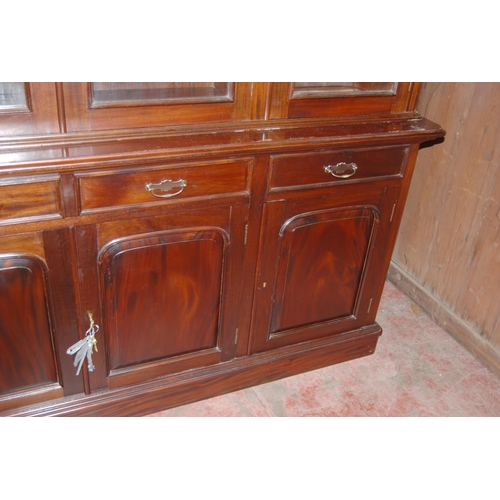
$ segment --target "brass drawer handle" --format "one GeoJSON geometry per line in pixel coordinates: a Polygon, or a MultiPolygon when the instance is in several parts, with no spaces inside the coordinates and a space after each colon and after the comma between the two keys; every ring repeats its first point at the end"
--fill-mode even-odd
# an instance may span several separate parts
{"type": "Polygon", "coordinates": [[[181,193],[187,185],[186,181],[182,179],[175,181],[168,179],[166,179],[157,184],[149,183],[145,185],[145,189],[153,194],[154,197],[169,198],[175,196],[181,193]],[[174,189],[178,189],[172,193],[161,194],[155,193],[155,191],[168,192],[174,189]]]}
{"type": "Polygon", "coordinates": [[[329,165],[324,167],[325,172],[329,173],[337,178],[345,179],[353,176],[356,172],[358,167],[355,163],[350,163],[340,162],[333,166],[329,165]]]}

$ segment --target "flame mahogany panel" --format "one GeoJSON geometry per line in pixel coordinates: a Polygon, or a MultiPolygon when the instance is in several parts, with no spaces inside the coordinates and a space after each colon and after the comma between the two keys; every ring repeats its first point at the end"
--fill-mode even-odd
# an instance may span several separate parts
{"type": "Polygon", "coordinates": [[[4,415],[141,415],[374,353],[381,330],[375,319],[419,147],[422,143],[442,138],[446,132],[414,111],[419,84],[400,83],[392,94],[389,87],[369,86],[363,97],[312,83],[267,82],[224,84],[94,84],[73,82],[25,84],[26,105],[0,112],[0,412],[4,415]],[[89,311],[100,328],[96,336],[99,351],[93,354],[95,370],[90,372],[85,364],[79,377],[66,349],[84,336],[89,324],[89,311]]]}
{"type": "Polygon", "coordinates": [[[309,154],[279,155],[272,158],[271,171],[270,191],[279,191],[291,187],[302,187],[317,184],[330,184],[352,182],[385,176],[392,176],[401,175],[408,149],[404,148],[376,148],[378,149],[333,151],[309,154]],[[341,163],[355,163],[357,170],[350,178],[339,178],[325,171],[325,167],[335,165],[341,163]]]}
{"type": "Polygon", "coordinates": [[[262,239],[259,260],[258,281],[255,295],[250,352],[261,352],[328,336],[346,336],[351,331],[373,323],[375,318],[372,306],[378,299],[378,289],[386,276],[379,272],[379,265],[386,266],[386,239],[392,227],[392,215],[398,200],[399,188],[395,184],[389,189],[380,182],[337,186],[333,188],[315,187],[300,195],[276,201],[271,196],[264,208],[262,239]]]}
{"type": "Polygon", "coordinates": [[[376,217],[373,209],[358,208],[356,209],[337,209],[303,214],[285,223],[280,232],[280,248],[276,287],[276,297],[271,326],[271,333],[353,315],[360,286],[362,274],[376,217]]]}
{"type": "Polygon", "coordinates": [[[222,268],[224,255],[225,239],[219,230],[200,230],[157,233],[129,238],[110,244],[102,253],[102,278],[103,282],[105,322],[108,336],[108,357],[110,370],[162,359],[218,346],[219,316],[222,288],[222,268]]]}
{"type": "Polygon", "coordinates": [[[0,180],[0,224],[4,224],[13,221],[31,219],[37,219],[58,218],[62,217],[62,212],[59,194],[59,181],[60,177],[57,175],[42,175],[31,177],[26,176],[20,177],[11,177],[0,180]]]}
{"type": "Polygon", "coordinates": [[[144,169],[137,168],[117,171],[100,171],[89,173],[79,173],[77,177],[79,186],[81,208],[83,213],[114,208],[119,209],[132,205],[166,203],[187,198],[204,197],[234,193],[246,193],[248,189],[248,174],[249,160],[238,161],[226,161],[199,163],[180,167],[176,165],[144,169]],[[147,183],[159,183],[165,179],[176,181],[184,180],[186,185],[182,190],[170,198],[157,196],[145,189],[147,183]]]}
{"type": "Polygon", "coordinates": [[[48,302],[45,280],[46,266],[41,259],[31,255],[17,256],[0,255],[0,396],[13,391],[17,391],[58,382],[54,354],[52,348],[52,334],[47,306],[48,302]]]}

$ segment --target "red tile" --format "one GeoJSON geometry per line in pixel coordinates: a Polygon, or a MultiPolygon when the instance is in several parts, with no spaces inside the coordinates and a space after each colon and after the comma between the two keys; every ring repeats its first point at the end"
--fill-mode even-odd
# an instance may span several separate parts
{"type": "Polygon", "coordinates": [[[428,417],[461,416],[500,416],[500,379],[490,372],[477,360],[390,283],[386,283],[377,320],[384,330],[374,355],[292,377],[183,407],[157,413],[151,416],[237,416],[360,417],[369,416],[428,417]]]}
{"type": "Polygon", "coordinates": [[[195,403],[149,415],[155,417],[267,417],[272,415],[256,396],[252,389],[248,389],[244,391],[239,391],[225,395],[195,403]]]}

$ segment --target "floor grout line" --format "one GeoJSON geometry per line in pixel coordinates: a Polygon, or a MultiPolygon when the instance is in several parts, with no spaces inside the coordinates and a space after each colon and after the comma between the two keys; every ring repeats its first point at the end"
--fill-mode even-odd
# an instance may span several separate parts
{"type": "Polygon", "coordinates": [[[245,389],[236,398],[233,393],[206,401],[160,412],[155,416],[212,415],[252,415],[278,417],[283,416],[354,416],[364,417],[413,416],[500,416],[500,379],[480,363],[475,357],[424,314],[416,314],[413,301],[398,290],[390,282],[386,282],[377,320],[385,330],[373,355],[306,373],[245,389]]]}
{"type": "Polygon", "coordinates": [[[261,403],[266,411],[268,412],[270,417],[277,417],[267,403],[267,401],[263,398],[261,396],[255,388],[256,387],[252,387],[247,390],[251,390],[254,393],[257,398],[261,403]]]}

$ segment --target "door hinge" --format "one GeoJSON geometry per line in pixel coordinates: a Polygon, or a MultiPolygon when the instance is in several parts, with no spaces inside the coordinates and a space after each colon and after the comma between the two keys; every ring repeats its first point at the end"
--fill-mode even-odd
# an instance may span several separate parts
{"type": "Polygon", "coordinates": [[[248,232],[248,222],[245,226],[244,237],[244,244],[246,247],[247,242],[248,232]]]}
{"type": "Polygon", "coordinates": [[[372,302],[373,299],[371,298],[369,302],[367,313],[367,314],[369,313],[371,308],[372,302]]]}
{"type": "Polygon", "coordinates": [[[397,204],[396,202],[393,206],[392,212],[390,218],[390,222],[392,222],[395,211],[395,209],[397,204]]]}
{"type": "Polygon", "coordinates": [[[235,335],[234,345],[235,344],[237,344],[238,340],[239,328],[236,328],[235,335]]]}

